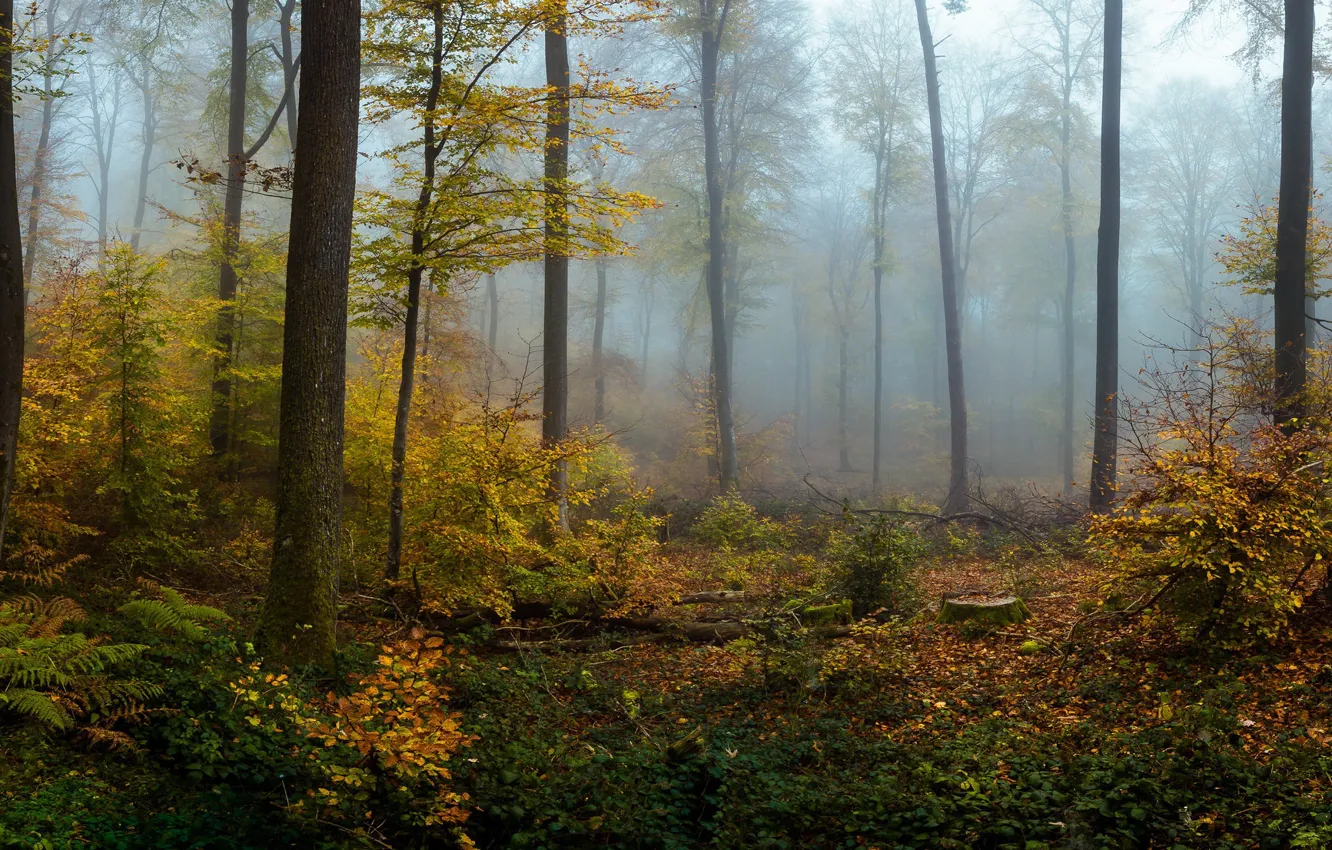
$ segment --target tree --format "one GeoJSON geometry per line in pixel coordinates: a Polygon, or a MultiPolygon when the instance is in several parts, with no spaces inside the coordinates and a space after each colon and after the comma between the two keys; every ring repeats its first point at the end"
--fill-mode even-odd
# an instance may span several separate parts
{"type": "MultiPolygon", "coordinates": [[[[567,38],[568,17],[566,0],[556,0],[556,7],[546,22],[545,41],[546,80],[550,93],[545,127],[544,176],[545,206],[543,364],[543,439],[547,447],[552,449],[565,439],[567,433],[569,229],[568,220],[568,192],[570,125],[570,75],[567,38]]],[[[567,464],[559,460],[552,469],[549,495],[557,510],[555,524],[560,531],[568,529],[567,464]]]]}
{"type": "Polygon", "coordinates": [[[1204,292],[1213,263],[1214,245],[1234,196],[1235,170],[1229,133],[1238,122],[1229,104],[1229,93],[1194,79],[1165,84],[1146,111],[1132,155],[1142,208],[1151,215],[1156,231],[1174,262],[1184,294],[1194,343],[1198,340],[1204,321],[1204,292]]]}
{"type": "Polygon", "coordinates": [[[1101,171],[1100,216],[1097,251],[1097,303],[1094,436],[1092,465],[1090,477],[1090,507],[1094,510],[1105,510],[1114,498],[1118,443],[1118,314],[1121,195],[1120,188],[1120,107],[1121,103],[1123,0],[1106,0],[1104,22],[1104,55],[1101,121],[1101,171]]]}
{"type": "Polygon", "coordinates": [[[945,147],[948,158],[954,248],[957,254],[959,302],[963,310],[964,321],[970,296],[967,285],[977,236],[1001,214],[1005,200],[1004,191],[1013,181],[1013,175],[1005,156],[1015,134],[1015,117],[1019,107],[1020,79],[1010,62],[954,55],[957,68],[945,93],[943,104],[945,147]]]}
{"type": "Polygon", "coordinates": [[[827,290],[838,347],[838,411],[837,422],[840,471],[851,471],[849,432],[849,344],[856,320],[864,308],[869,293],[862,293],[860,273],[870,247],[865,222],[869,219],[853,175],[846,162],[832,165],[836,172],[825,177],[814,210],[816,221],[812,230],[820,231],[826,254],[824,258],[827,290]]]}
{"type": "Polygon", "coordinates": [[[847,11],[832,24],[835,78],[829,83],[833,93],[835,116],[846,132],[873,158],[874,176],[870,200],[871,216],[874,317],[874,410],[871,488],[876,494],[881,486],[882,470],[883,396],[884,373],[883,278],[888,262],[886,223],[889,200],[896,186],[899,149],[908,141],[915,121],[909,103],[916,93],[920,71],[911,46],[910,22],[905,4],[884,0],[870,0],[862,14],[847,11]]]}
{"type": "Polygon", "coordinates": [[[1055,113],[1054,122],[1057,128],[1050,146],[1059,171],[1061,194],[1061,217],[1065,255],[1065,278],[1061,304],[1063,424],[1060,443],[1060,464],[1064,492],[1071,490],[1074,474],[1075,310],[1077,268],[1076,251],[1076,215],[1072,179],[1075,126],[1083,118],[1074,97],[1078,90],[1092,84],[1097,74],[1097,49],[1102,41],[1103,23],[1100,11],[1092,9],[1088,0],[1031,0],[1037,15],[1053,37],[1030,48],[1027,52],[1043,75],[1039,83],[1047,92],[1055,113]]]}
{"type": "Polygon", "coordinates": [[[484,79],[539,22],[539,15],[521,8],[509,13],[493,0],[448,4],[439,0],[400,0],[381,5],[368,19],[366,59],[393,71],[367,87],[370,120],[378,125],[407,114],[420,129],[420,138],[381,153],[390,164],[400,193],[370,192],[363,202],[362,222],[381,234],[360,246],[357,264],[367,266],[373,279],[405,279],[405,305],[391,300],[395,321],[401,309],[404,337],[393,437],[385,575],[390,581],[399,578],[403,534],[403,489],[418,352],[418,328],[424,278],[444,284],[453,276],[472,270],[489,270],[503,257],[530,257],[535,253],[520,240],[525,232],[510,221],[531,217],[527,205],[534,195],[491,169],[487,156],[499,147],[520,145],[516,120],[530,111],[528,91],[507,92],[487,84],[484,79]],[[449,35],[460,31],[472,34],[464,40],[449,35]]]}
{"type": "Polygon", "coordinates": [[[18,192],[14,110],[13,62],[15,21],[13,0],[0,0],[0,551],[3,547],[15,470],[23,387],[26,299],[23,272],[23,247],[18,209],[18,192]]]}
{"type": "Polygon", "coordinates": [[[360,78],[360,5],[358,0],[304,0],[301,90],[305,107],[298,118],[298,133],[304,142],[294,161],[284,337],[275,533],[272,569],[259,631],[268,651],[291,663],[330,663],[335,644],[336,584],[342,547],[341,520],[348,280],[356,175],[360,78]]]}
{"type": "Polygon", "coordinates": [[[1281,97],[1281,162],[1274,291],[1275,393],[1275,417],[1278,424],[1291,429],[1302,414],[1302,401],[1306,374],[1305,337],[1306,254],[1312,159],[1312,111],[1314,0],[1285,0],[1285,27],[1281,97]]]}
{"type": "Polygon", "coordinates": [[[732,409],[732,373],[724,287],[724,262],[726,250],[723,216],[724,199],[720,155],[720,143],[717,113],[718,75],[722,40],[732,0],[699,0],[700,52],[700,96],[703,116],[704,156],[708,224],[706,282],[712,334],[712,393],[718,432],[720,490],[725,493],[738,487],[738,463],[735,426],[732,409]]]}
{"type": "MultiPolygon", "coordinates": [[[[210,423],[210,441],[215,457],[222,458],[234,452],[232,368],[236,331],[236,315],[233,303],[237,296],[238,279],[235,262],[240,243],[245,186],[250,163],[267,142],[294,92],[296,74],[301,61],[298,55],[284,71],[283,94],[269,121],[249,148],[245,145],[248,117],[247,96],[250,54],[249,29],[249,0],[232,0],[230,40],[230,68],[226,146],[227,158],[221,238],[221,261],[219,267],[218,297],[221,302],[215,338],[213,401],[210,423]]],[[[289,27],[290,15],[280,7],[284,19],[289,27]]]]}
{"type": "Polygon", "coordinates": [[[950,473],[948,493],[943,508],[945,514],[961,512],[969,505],[969,493],[967,462],[967,416],[965,396],[956,259],[954,251],[939,80],[935,51],[925,0],[915,0],[923,57],[930,126],[941,272],[950,414],[950,473]]]}

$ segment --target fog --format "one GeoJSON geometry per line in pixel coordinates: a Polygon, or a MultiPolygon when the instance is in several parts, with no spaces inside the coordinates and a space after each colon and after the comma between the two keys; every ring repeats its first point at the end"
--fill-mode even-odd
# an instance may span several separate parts
{"type": "MultiPolygon", "coordinates": [[[[914,7],[905,0],[746,0],[723,47],[718,87],[727,238],[726,286],[742,488],[762,493],[802,488],[806,479],[840,492],[867,492],[874,448],[874,121],[891,123],[882,224],[882,489],[935,497],[947,486],[949,396],[925,91],[914,7]]],[[[1090,465],[1098,185],[1101,7],[1085,0],[978,0],[957,15],[933,8],[957,258],[971,468],[984,487],[1030,484],[1052,493],[1081,491],[1090,465]],[[1060,159],[1067,153],[1071,227],[1066,235],[1060,159]],[[1072,303],[1066,302],[1069,244],[1074,258],[1072,303]]],[[[34,297],[64,257],[97,254],[111,240],[131,241],[150,254],[191,260],[182,284],[207,292],[217,274],[205,235],[222,202],[216,173],[226,169],[230,8],[220,2],[43,0],[24,21],[20,134],[20,201],[34,297]]],[[[612,432],[632,455],[642,483],[692,497],[715,489],[715,466],[697,423],[708,405],[711,341],[704,278],[707,230],[697,51],[668,8],[662,20],[632,21],[610,34],[579,34],[572,45],[588,64],[667,96],[659,108],[584,108],[615,133],[615,144],[571,148],[576,174],[654,199],[641,214],[607,225],[624,244],[604,257],[575,258],[570,280],[570,424],[612,432]],[[599,374],[592,354],[600,309],[602,330],[599,374]],[[600,422],[595,399],[598,375],[605,389],[600,422]]],[[[1218,254],[1244,218],[1276,196],[1279,150],[1276,65],[1268,52],[1248,52],[1244,20],[1218,6],[1187,22],[1188,3],[1173,0],[1126,9],[1120,361],[1126,395],[1140,364],[1158,345],[1187,345],[1198,322],[1266,313],[1269,304],[1228,284],[1218,254]]],[[[430,282],[456,308],[437,318],[492,353],[458,371],[469,392],[490,393],[531,373],[543,340],[542,263],[486,261],[430,282]]],[[[282,98],[284,67],[300,49],[298,12],[285,40],[279,3],[251,4],[246,147],[268,134],[253,160],[262,170],[290,164],[294,123],[273,114],[282,98]]],[[[418,128],[400,115],[363,123],[359,180],[364,191],[398,192],[386,148],[408,143],[418,128]]],[[[251,182],[244,201],[245,239],[281,243],[288,213],[284,190],[251,182]]],[[[486,78],[507,86],[542,84],[540,33],[519,42],[486,78]]],[[[1315,183],[1327,184],[1332,111],[1321,79],[1315,88],[1315,183]]],[[[497,152],[494,167],[529,177],[540,173],[539,153],[497,152]]],[[[393,68],[367,61],[363,79],[371,86],[393,68]]]]}

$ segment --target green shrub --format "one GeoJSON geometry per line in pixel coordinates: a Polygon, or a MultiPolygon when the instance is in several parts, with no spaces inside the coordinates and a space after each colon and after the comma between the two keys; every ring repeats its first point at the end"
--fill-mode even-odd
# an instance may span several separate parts
{"type": "Polygon", "coordinates": [[[925,545],[913,527],[893,517],[877,515],[857,525],[835,531],[830,540],[829,553],[834,565],[834,591],[852,601],[854,613],[859,617],[881,608],[900,612],[915,600],[916,592],[913,575],[917,561],[924,554],[925,545]]]}
{"type": "Polygon", "coordinates": [[[700,541],[727,551],[763,551],[783,548],[790,545],[792,536],[790,528],[783,524],[761,516],[755,508],[733,492],[718,497],[704,509],[692,529],[693,536],[700,541]]]}

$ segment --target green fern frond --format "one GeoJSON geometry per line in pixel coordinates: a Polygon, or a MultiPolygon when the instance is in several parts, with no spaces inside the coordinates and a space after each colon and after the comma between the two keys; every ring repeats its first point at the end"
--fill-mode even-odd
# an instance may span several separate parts
{"type": "Polygon", "coordinates": [[[46,726],[61,730],[70,728],[73,724],[73,720],[66,710],[53,701],[51,697],[38,691],[25,688],[17,688],[0,692],[0,706],[33,719],[46,726]]]}
{"type": "Polygon", "coordinates": [[[231,618],[223,611],[209,606],[190,604],[174,589],[163,587],[161,592],[166,603],[192,620],[211,622],[227,621],[231,618]]]}
{"type": "Polygon", "coordinates": [[[138,599],[125,604],[119,609],[121,613],[134,617],[153,630],[161,632],[174,632],[192,640],[202,640],[208,633],[199,623],[225,620],[230,619],[225,613],[215,608],[187,603],[179,593],[171,588],[157,588],[163,599],[138,599]]]}

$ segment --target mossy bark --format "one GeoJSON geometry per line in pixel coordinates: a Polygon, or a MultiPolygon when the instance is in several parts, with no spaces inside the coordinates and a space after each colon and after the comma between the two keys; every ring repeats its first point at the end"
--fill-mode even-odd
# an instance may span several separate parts
{"type": "Polygon", "coordinates": [[[1031,613],[1022,599],[1012,596],[987,597],[974,594],[954,594],[944,597],[936,622],[943,624],[954,624],[970,620],[996,627],[1020,624],[1030,618],[1031,613]]]}
{"type": "Polygon", "coordinates": [[[335,644],[336,584],[342,547],[343,437],[348,281],[355,178],[360,81],[360,5],[352,0],[307,0],[302,34],[304,42],[299,133],[304,142],[295,157],[287,278],[274,554],[259,636],[266,652],[288,663],[332,663],[335,644]]]}

